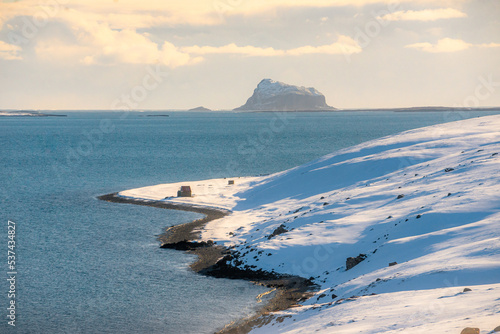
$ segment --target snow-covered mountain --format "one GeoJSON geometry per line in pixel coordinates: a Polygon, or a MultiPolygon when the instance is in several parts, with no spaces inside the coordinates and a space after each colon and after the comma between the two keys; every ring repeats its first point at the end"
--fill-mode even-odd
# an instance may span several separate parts
{"type": "Polygon", "coordinates": [[[234,109],[237,110],[260,111],[294,111],[299,110],[303,111],[324,110],[331,110],[336,109],[327,105],[325,96],[315,89],[290,85],[269,79],[263,79],[258,85],[253,94],[242,107],[234,109]]]}
{"type": "MultiPolygon", "coordinates": [[[[207,224],[202,234],[203,240],[213,240],[234,249],[233,265],[243,268],[256,268],[310,278],[320,287],[317,293],[298,307],[276,313],[262,327],[253,329],[253,333],[460,333],[465,327],[480,328],[482,333],[492,333],[500,322],[500,116],[489,116],[413,130],[372,141],[333,153],[310,163],[266,177],[235,179],[235,186],[228,185],[227,180],[209,180],[192,183],[195,197],[178,199],[172,201],[222,207],[232,210],[232,214],[207,224]]],[[[123,196],[160,200],[175,190],[179,185],[160,185],[122,192],[123,196]]]]}

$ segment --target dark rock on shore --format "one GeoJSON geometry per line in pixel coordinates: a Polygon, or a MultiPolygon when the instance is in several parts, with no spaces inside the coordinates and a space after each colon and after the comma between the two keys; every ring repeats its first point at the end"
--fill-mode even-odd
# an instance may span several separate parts
{"type": "Polygon", "coordinates": [[[161,245],[160,248],[165,248],[170,249],[181,250],[185,251],[194,250],[200,248],[209,247],[213,246],[214,243],[209,241],[207,242],[203,241],[199,242],[195,242],[186,240],[184,240],[174,243],[166,243],[161,245]]]}

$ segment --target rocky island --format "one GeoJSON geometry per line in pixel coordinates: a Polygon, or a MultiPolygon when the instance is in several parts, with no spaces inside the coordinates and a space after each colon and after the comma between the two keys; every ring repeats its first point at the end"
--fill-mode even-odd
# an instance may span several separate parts
{"type": "Polygon", "coordinates": [[[263,79],[258,85],[253,94],[244,105],[233,110],[238,111],[327,111],[336,109],[326,104],[326,97],[314,88],[300,87],[269,79],[263,79]]]}
{"type": "Polygon", "coordinates": [[[203,106],[201,106],[187,110],[190,111],[195,111],[200,112],[198,111],[207,112],[213,111],[212,110],[203,106]]]}

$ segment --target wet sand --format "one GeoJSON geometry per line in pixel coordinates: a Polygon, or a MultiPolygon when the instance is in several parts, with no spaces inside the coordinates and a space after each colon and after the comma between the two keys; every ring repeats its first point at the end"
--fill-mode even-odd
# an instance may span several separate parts
{"type": "Polygon", "coordinates": [[[190,265],[191,269],[199,274],[223,278],[250,280],[256,284],[275,289],[274,296],[260,308],[255,316],[228,325],[217,333],[226,334],[238,334],[248,333],[252,328],[259,327],[273,320],[280,321],[280,317],[269,313],[287,309],[293,307],[299,307],[298,302],[306,300],[311,296],[315,287],[312,282],[302,277],[277,274],[260,270],[241,269],[229,265],[227,261],[235,256],[230,249],[216,244],[211,241],[206,242],[200,241],[202,228],[210,221],[222,218],[232,212],[226,210],[195,205],[171,203],[160,201],[135,199],[118,196],[117,192],[97,197],[101,200],[116,203],[130,204],[148,206],[159,208],[195,212],[205,215],[205,217],[188,223],[177,225],[167,228],[163,234],[158,237],[162,248],[167,248],[181,250],[197,255],[197,260],[190,265]]]}

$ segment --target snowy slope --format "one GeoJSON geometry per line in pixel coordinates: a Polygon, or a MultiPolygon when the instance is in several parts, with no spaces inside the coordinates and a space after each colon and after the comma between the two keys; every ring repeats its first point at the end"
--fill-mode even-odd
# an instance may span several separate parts
{"type": "MultiPolygon", "coordinates": [[[[253,266],[267,270],[313,278],[321,290],[300,307],[280,312],[272,322],[261,328],[255,329],[254,333],[360,333],[459,333],[466,326],[481,328],[481,333],[490,333],[500,322],[500,116],[490,116],[413,130],[372,141],[331,154],[308,164],[266,177],[252,179],[225,194],[223,189],[203,194],[197,199],[208,205],[219,206],[219,200],[229,196],[231,201],[222,201],[226,207],[232,206],[233,213],[225,218],[210,222],[201,236],[235,248],[242,267],[253,266]],[[364,254],[367,259],[346,271],[346,258],[364,254]],[[462,293],[465,286],[473,290],[462,293]]],[[[141,197],[147,197],[156,187],[141,190],[141,197]]]]}
{"type": "Polygon", "coordinates": [[[288,94],[298,94],[303,95],[322,96],[322,94],[314,88],[310,88],[302,87],[291,85],[281,82],[270,79],[264,79],[259,83],[257,88],[260,94],[267,96],[272,96],[288,94]]]}

